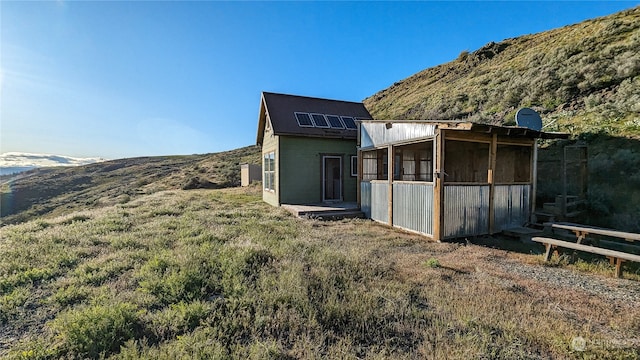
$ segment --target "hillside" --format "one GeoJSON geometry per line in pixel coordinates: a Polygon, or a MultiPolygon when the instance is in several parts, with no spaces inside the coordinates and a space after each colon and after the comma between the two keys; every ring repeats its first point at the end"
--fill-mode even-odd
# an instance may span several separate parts
{"type": "Polygon", "coordinates": [[[464,119],[495,124],[513,122],[515,111],[521,107],[531,107],[542,114],[546,130],[563,131],[579,134],[588,132],[640,137],[640,43],[640,6],[620,13],[541,33],[509,39],[496,43],[492,42],[473,52],[464,51],[453,61],[422,71],[383,90],[363,101],[375,119],[464,119]]]}
{"type": "MultiPolygon", "coordinates": [[[[588,213],[582,221],[590,224],[640,232],[640,170],[640,50],[640,6],[626,11],[553,30],[490,43],[473,52],[464,51],[453,61],[424,70],[385,89],[364,100],[365,105],[375,119],[461,119],[478,122],[513,125],[515,113],[520,107],[530,107],[541,113],[544,131],[568,132],[573,135],[571,142],[545,143],[539,157],[542,162],[552,162],[559,159],[559,147],[579,141],[585,141],[589,147],[589,166],[588,213]]],[[[559,183],[549,183],[549,178],[556,178],[561,168],[542,168],[538,178],[548,193],[538,193],[543,198],[553,198],[560,192],[559,183]]]]}
{"type": "Polygon", "coordinates": [[[16,176],[0,176],[2,187],[0,211],[1,219],[0,224],[16,223],[47,215],[58,215],[77,210],[85,210],[118,203],[126,203],[141,195],[172,189],[219,188],[238,186],[240,182],[240,163],[261,164],[259,148],[254,145],[229,151],[211,154],[199,155],[146,157],[121,159],[75,167],[41,168],[22,173],[16,176]]]}

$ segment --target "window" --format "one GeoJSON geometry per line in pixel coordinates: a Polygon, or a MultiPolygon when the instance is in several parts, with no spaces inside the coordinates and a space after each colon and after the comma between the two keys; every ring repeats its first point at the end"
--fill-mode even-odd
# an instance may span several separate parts
{"type": "Polygon", "coordinates": [[[358,174],[358,160],[357,156],[351,156],[351,175],[352,177],[356,177],[358,174]]]}
{"type": "Polygon", "coordinates": [[[264,190],[275,191],[275,152],[264,153],[263,164],[263,186],[264,190]]]}
{"type": "Polygon", "coordinates": [[[320,114],[312,114],[313,121],[316,127],[321,128],[327,128],[330,126],[329,125],[324,115],[320,114]]]}
{"type": "Polygon", "coordinates": [[[358,129],[357,128],[355,121],[353,117],[345,116],[341,116],[342,120],[344,123],[346,128],[352,130],[358,129]]]}
{"type": "Polygon", "coordinates": [[[387,157],[387,149],[380,149],[378,150],[366,151],[362,153],[363,160],[362,169],[362,181],[379,180],[386,180],[387,178],[388,166],[387,157]]]}
{"type": "Polygon", "coordinates": [[[432,157],[433,147],[433,141],[395,147],[396,156],[395,161],[394,179],[400,179],[406,181],[433,181],[432,157]]]}
{"type": "Polygon", "coordinates": [[[297,121],[299,126],[302,127],[312,127],[314,126],[310,116],[308,113],[302,113],[296,112],[295,115],[297,121]]]}
{"type": "Polygon", "coordinates": [[[339,129],[343,129],[345,127],[344,126],[341,121],[339,116],[333,115],[326,115],[326,117],[328,120],[330,124],[331,128],[339,129]]]}

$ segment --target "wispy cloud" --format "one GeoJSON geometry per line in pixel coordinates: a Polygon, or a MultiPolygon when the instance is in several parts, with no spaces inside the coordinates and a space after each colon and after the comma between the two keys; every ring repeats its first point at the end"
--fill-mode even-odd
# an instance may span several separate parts
{"type": "Polygon", "coordinates": [[[103,158],[81,158],[58,155],[46,154],[23,153],[19,152],[8,152],[0,154],[0,167],[34,167],[69,166],[76,166],[88,164],[107,160],[103,158]]]}

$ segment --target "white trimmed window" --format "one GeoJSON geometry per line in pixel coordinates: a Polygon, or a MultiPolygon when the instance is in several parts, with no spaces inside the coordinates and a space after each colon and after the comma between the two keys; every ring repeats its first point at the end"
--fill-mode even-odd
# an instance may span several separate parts
{"type": "Polygon", "coordinates": [[[275,152],[271,152],[263,154],[263,186],[264,190],[275,191],[275,152]]]}

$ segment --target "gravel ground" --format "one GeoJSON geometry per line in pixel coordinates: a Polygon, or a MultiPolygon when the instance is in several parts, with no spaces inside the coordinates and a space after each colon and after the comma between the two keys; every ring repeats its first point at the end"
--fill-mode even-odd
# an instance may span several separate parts
{"type": "Polygon", "coordinates": [[[554,285],[561,288],[570,288],[609,299],[630,303],[636,303],[640,307],[640,282],[624,279],[610,278],[606,278],[593,274],[576,272],[575,270],[539,265],[532,265],[510,260],[496,262],[496,266],[505,272],[554,285]]]}

